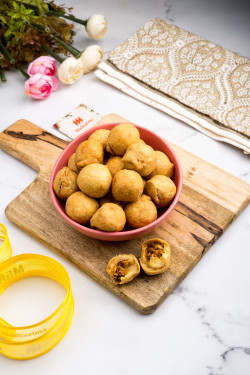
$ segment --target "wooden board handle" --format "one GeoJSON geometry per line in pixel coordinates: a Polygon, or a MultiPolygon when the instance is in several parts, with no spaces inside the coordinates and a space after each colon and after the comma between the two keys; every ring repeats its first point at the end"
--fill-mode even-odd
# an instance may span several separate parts
{"type": "MultiPolygon", "coordinates": [[[[52,169],[55,162],[63,150],[69,142],[63,140],[28,121],[23,119],[16,122],[6,129],[0,134],[0,148],[16,158],[20,160],[33,169],[39,172],[50,172],[52,169]]],[[[113,114],[101,119],[98,124],[103,124],[107,122],[119,122],[123,120],[120,116],[113,114]]],[[[124,119],[124,121],[129,122],[129,121],[124,119]]]]}
{"type": "Polygon", "coordinates": [[[20,160],[38,172],[42,171],[51,170],[56,160],[59,156],[64,148],[67,146],[68,142],[61,139],[26,120],[19,120],[0,133],[0,148],[16,158],[20,160]]]}

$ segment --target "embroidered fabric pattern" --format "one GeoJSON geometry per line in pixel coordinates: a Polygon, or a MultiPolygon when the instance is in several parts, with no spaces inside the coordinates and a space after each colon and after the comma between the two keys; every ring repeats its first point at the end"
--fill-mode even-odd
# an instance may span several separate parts
{"type": "Polygon", "coordinates": [[[228,128],[250,139],[250,60],[235,53],[225,49],[198,36],[158,18],[154,18],[145,25],[120,46],[109,54],[108,60],[121,71],[137,79],[160,92],[169,96],[197,111],[208,116],[228,128]]]}

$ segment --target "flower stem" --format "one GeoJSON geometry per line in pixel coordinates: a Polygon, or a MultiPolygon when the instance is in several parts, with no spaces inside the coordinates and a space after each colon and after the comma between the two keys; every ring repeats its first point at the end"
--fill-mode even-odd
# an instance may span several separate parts
{"type": "Polygon", "coordinates": [[[75,17],[74,16],[66,15],[60,12],[50,10],[48,14],[48,15],[60,17],[70,20],[76,23],[82,24],[82,25],[86,26],[87,22],[87,20],[82,20],[75,17]]]}
{"type": "Polygon", "coordinates": [[[47,33],[48,33],[52,30],[47,26],[46,27],[40,24],[32,23],[31,24],[31,25],[38,29],[47,33]]]}
{"type": "Polygon", "coordinates": [[[53,51],[46,46],[42,44],[43,49],[49,53],[49,55],[50,55],[55,58],[55,59],[59,62],[61,63],[65,60],[62,58],[53,51]]]}
{"type": "Polygon", "coordinates": [[[14,64],[15,62],[14,58],[13,58],[9,52],[3,44],[1,40],[0,41],[0,47],[5,55],[7,57],[11,64],[14,64]]]}
{"type": "Polygon", "coordinates": [[[22,69],[22,68],[18,66],[19,67],[17,67],[19,71],[23,74],[24,77],[28,79],[29,78],[30,78],[29,74],[22,69]]]}
{"type": "Polygon", "coordinates": [[[2,83],[8,82],[7,81],[4,70],[0,67],[0,78],[2,83]]]}
{"type": "Polygon", "coordinates": [[[52,34],[48,34],[51,32],[51,29],[47,27],[43,27],[45,26],[39,24],[31,23],[31,25],[47,33],[50,37],[51,38],[55,40],[55,41],[61,45],[69,52],[75,57],[78,58],[81,56],[81,51],[80,51],[74,47],[64,42],[63,41],[52,34]]]}
{"type": "Polygon", "coordinates": [[[49,36],[60,44],[75,57],[78,58],[81,56],[81,51],[80,51],[74,47],[64,42],[55,36],[53,35],[51,35],[49,36]]]}

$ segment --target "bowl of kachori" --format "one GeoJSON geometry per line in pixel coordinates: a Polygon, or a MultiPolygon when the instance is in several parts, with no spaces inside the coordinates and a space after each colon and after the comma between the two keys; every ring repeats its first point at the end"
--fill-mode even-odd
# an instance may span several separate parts
{"type": "Polygon", "coordinates": [[[50,179],[50,195],[55,208],[63,219],[73,228],[87,236],[101,240],[112,241],[120,241],[134,239],[152,231],[164,222],[169,214],[173,211],[179,199],[182,187],[182,172],[180,163],[176,155],[168,143],[155,133],[141,126],[126,122],[103,124],[85,131],[69,143],[56,162],[52,171],[50,179]]]}

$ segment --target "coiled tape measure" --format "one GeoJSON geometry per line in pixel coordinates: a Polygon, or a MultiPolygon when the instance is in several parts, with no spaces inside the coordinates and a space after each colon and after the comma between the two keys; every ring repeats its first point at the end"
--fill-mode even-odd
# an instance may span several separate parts
{"type": "Polygon", "coordinates": [[[18,360],[24,360],[36,358],[46,353],[58,344],[67,332],[71,324],[74,312],[74,303],[69,276],[66,270],[60,263],[49,257],[35,254],[24,254],[12,257],[11,258],[12,250],[6,227],[0,223],[0,237],[3,241],[0,251],[0,295],[11,285],[17,281],[32,276],[43,276],[54,280],[63,286],[66,290],[66,295],[64,300],[57,310],[46,319],[34,325],[22,327],[14,327],[0,317],[0,353],[6,357],[18,360]]]}

